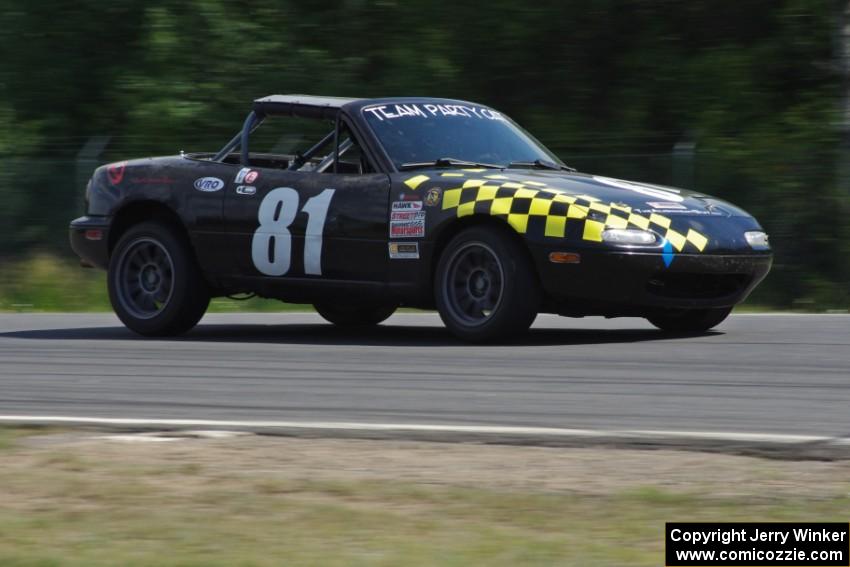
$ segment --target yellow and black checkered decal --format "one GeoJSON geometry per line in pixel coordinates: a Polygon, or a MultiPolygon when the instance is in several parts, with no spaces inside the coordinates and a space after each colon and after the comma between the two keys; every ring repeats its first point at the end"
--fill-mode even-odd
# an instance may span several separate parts
{"type": "MultiPolygon", "coordinates": [[[[541,227],[543,236],[557,238],[574,237],[593,242],[602,242],[602,231],[607,228],[627,228],[652,229],[668,240],[676,251],[681,252],[687,248],[702,252],[708,243],[708,237],[690,228],[675,230],[671,218],[654,213],[647,216],[633,211],[631,207],[624,204],[603,202],[590,195],[573,195],[536,181],[512,181],[510,177],[497,174],[484,176],[480,178],[466,178],[465,174],[459,172],[443,173],[441,177],[456,178],[461,185],[443,191],[442,210],[455,210],[458,217],[481,214],[503,217],[519,234],[527,234],[532,224],[541,227]]],[[[406,184],[418,186],[431,179],[423,174],[407,180],[406,184]]]]}

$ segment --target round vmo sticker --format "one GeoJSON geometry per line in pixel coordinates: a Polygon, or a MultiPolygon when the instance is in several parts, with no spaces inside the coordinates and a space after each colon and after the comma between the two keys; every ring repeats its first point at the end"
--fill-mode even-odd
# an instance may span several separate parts
{"type": "Polygon", "coordinates": [[[225,184],[221,179],[214,177],[205,177],[195,180],[194,184],[194,188],[203,192],[214,192],[223,188],[225,184]]]}

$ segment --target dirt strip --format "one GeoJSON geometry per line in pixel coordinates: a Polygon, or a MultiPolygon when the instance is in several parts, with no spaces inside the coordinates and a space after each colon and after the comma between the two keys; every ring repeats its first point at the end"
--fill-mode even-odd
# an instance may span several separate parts
{"type": "MultiPolygon", "coordinates": [[[[770,499],[850,493],[850,461],[786,461],[708,453],[656,450],[633,450],[602,448],[563,448],[345,439],[312,439],[243,435],[210,437],[206,434],[114,434],[83,432],[66,432],[20,438],[1,460],[6,473],[27,473],[57,459],[76,459],[143,469],[172,464],[176,474],[187,477],[270,478],[285,480],[350,481],[400,481],[433,485],[566,492],[591,495],[615,494],[632,490],[653,488],[669,492],[722,498],[740,496],[770,499]]],[[[89,475],[111,474],[95,466],[87,468],[89,475]]]]}

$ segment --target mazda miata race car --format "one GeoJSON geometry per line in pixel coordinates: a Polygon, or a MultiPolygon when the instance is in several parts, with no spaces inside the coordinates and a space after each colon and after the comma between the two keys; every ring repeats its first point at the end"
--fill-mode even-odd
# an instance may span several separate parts
{"type": "Polygon", "coordinates": [[[402,306],[438,310],[446,326],[460,338],[475,341],[500,339],[528,329],[539,311],[572,316],[643,316],[663,331],[702,332],[720,323],[766,275],[773,260],[767,237],[755,219],[734,205],[700,193],[580,173],[570,168],[504,114],[480,104],[454,100],[422,98],[362,99],[277,95],[256,99],[241,131],[219,151],[134,160],[99,167],[86,189],[87,215],[71,222],[70,243],[85,265],[107,269],[109,297],[117,315],[132,330],[144,335],[174,335],[191,329],[205,313],[211,297],[249,293],[296,303],[312,303],[322,317],[337,325],[375,325],[402,306]],[[326,134],[287,154],[257,150],[258,131],[284,126],[294,118],[326,123],[326,134]]]}

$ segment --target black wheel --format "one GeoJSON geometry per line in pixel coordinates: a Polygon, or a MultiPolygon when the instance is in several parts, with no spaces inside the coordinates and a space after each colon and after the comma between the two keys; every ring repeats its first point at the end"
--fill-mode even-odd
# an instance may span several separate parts
{"type": "Polygon", "coordinates": [[[108,286],[110,301],[117,316],[130,329],[145,336],[163,336],[180,334],[194,327],[206,311],[210,300],[210,295],[188,243],[182,236],[166,225],[154,222],[146,222],[130,228],[121,238],[112,252],[108,272],[108,286]]]}
{"type": "Polygon", "coordinates": [[[668,332],[689,333],[697,333],[706,331],[718,325],[727,318],[733,307],[724,308],[685,310],[671,310],[655,313],[647,316],[648,321],[660,329],[668,332]]]}
{"type": "Polygon", "coordinates": [[[326,320],[338,326],[348,327],[359,326],[370,326],[379,324],[391,316],[398,306],[392,305],[356,302],[351,304],[318,303],[314,305],[318,313],[326,320]]]}
{"type": "Polygon", "coordinates": [[[436,269],[434,287],[436,304],[441,317],[447,328],[460,338],[471,341],[491,341],[504,339],[526,331],[535,319],[541,303],[542,294],[536,272],[525,248],[510,235],[496,228],[486,227],[473,227],[460,233],[451,240],[441,255],[436,269]]]}

